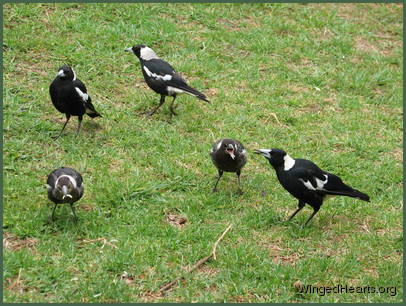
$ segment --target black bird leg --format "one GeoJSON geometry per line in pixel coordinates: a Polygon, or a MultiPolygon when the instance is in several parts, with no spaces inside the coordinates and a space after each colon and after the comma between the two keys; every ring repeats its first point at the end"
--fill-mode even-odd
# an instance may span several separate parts
{"type": "Polygon", "coordinates": [[[51,219],[53,222],[54,220],[54,216],[57,205],[56,202],[52,212],[51,219]]]}
{"type": "Polygon", "coordinates": [[[242,195],[243,193],[243,192],[240,186],[240,176],[241,172],[239,171],[236,172],[238,179],[238,194],[242,195]]]}
{"type": "Polygon", "coordinates": [[[219,177],[218,178],[212,191],[213,192],[217,192],[217,188],[216,188],[219,181],[223,174],[223,171],[222,170],[218,170],[219,177]]]}
{"type": "Polygon", "coordinates": [[[79,116],[78,117],[78,126],[76,136],[78,136],[80,131],[81,126],[83,118],[83,116],[81,115],[79,116]]]}
{"type": "Polygon", "coordinates": [[[70,203],[70,205],[72,212],[74,216],[74,220],[77,221],[78,219],[78,218],[75,212],[75,206],[74,208],[73,203],[70,203]]]}
{"type": "Polygon", "coordinates": [[[175,96],[174,94],[173,99],[169,107],[170,112],[174,115],[178,115],[177,114],[174,110],[174,108],[173,108],[176,97],[176,94],[175,96]]]}
{"type": "Polygon", "coordinates": [[[54,137],[53,136],[54,140],[55,140],[59,138],[64,130],[71,116],[69,114],[65,114],[66,116],[66,121],[63,126],[63,127],[58,136],[54,137]]]}
{"type": "Polygon", "coordinates": [[[304,225],[304,228],[308,223],[312,218],[313,218],[315,214],[319,211],[320,207],[315,207],[317,208],[313,208],[314,210],[312,214],[308,219],[304,225]]]}
{"type": "Polygon", "coordinates": [[[299,200],[298,205],[298,209],[289,217],[288,221],[289,221],[301,210],[302,210],[305,205],[305,203],[299,200]]]}
{"type": "Polygon", "coordinates": [[[146,114],[149,116],[153,115],[164,103],[165,101],[165,96],[163,95],[161,95],[160,101],[158,106],[155,109],[148,113],[146,114]]]}

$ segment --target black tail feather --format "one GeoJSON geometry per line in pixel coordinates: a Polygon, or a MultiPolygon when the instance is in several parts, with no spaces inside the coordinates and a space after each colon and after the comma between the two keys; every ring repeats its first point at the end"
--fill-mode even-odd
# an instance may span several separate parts
{"type": "Polygon", "coordinates": [[[351,190],[337,191],[326,191],[326,194],[333,195],[338,195],[347,196],[360,199],[361,200],[368,202],[370,202],[370,198],[367,194],[363,193],[358,190],[354,189],[351,188],[351,190]]]}
{"type": "Polygon", "coordinates": [[[85,104],[86,113],[89,117],[93,118],[98,117],[102,117],[102,115],[96,111],[93,105],[90,101],[86,101],[85,104]]]}
{"type": "Polygon", "coordinates": [[[208,103],[210,103],[210,102],[206,97],[204,94],[193,88],[189,86],[185,85],[186,86],[175,86],[178,88],[184,91],[189,94],[194,96],[208,103]]]}

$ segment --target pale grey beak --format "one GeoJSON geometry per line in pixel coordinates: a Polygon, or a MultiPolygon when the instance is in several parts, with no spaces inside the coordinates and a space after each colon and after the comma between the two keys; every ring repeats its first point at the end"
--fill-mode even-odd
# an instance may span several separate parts
{"type": "Polygon", "coordinates": [[[226,148],[226,153],[230,155],[230,156],[233,160],[235,159],[234,148],[230,143],[227,149],[226,148]]]}
{"type": "Polygon", "coordinates": [[[72,199],[72,197],[69,193],[68,195],[68,191],[67,186],[62,186],[62,190],[63,194],[62,199],[63,201],[65,198],[69,198],[72,199]]]}
{"type": "Polygon", "coordinates": [[[265,157],[270,158],[270,152],[273,150],[269,149],[256,149],[255,148],[254,153],[263,155],[265,157]]]}
{"type": "Polygon", "coordinates": [[[123,51],[132,52],[132,47],[128,47],[130,48],[127,48],[123,51]]]}
{"type": "Polygon", "coordinates": [[[56,76],[64,77],[65,75],[63,70],[61,68],[60,72],[59,70],[56,76]]]}

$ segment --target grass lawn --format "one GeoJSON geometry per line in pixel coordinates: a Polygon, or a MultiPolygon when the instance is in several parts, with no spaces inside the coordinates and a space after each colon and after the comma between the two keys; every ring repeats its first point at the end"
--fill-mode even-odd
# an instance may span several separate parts
{"type": "Polygon", "coordinates": [[[402,110],[403,25],[402,4],[8,4],[4,4],[3,53],[4,213],[3,228],[4,302],[391,302],[403,301],[403,241],[402,110]],[[322,168],[341,176],[346,183],[370,195],[371,203],[339,196],[326,202],[307,228],[301,228],[313,210],[308,206],[290,222],[283,222],[297,208],[297,201],[279,185],[274,171],[263,157],[253,154],[253,148],[282,148],[293,157],[311,159],[322,168]],[[211,105],[189,96],[177,97],[177,117],[170,116],[169,101],[151,118],[142,114],[158,104],[159,96],[150,90],[143,80],[138,59],[123,49],[142,42],[150,46],[184,76],[190,85],[208,95],[211,105]],[[54,142],[51,137],[58,134],[66,119],[51,104],[48,88],[61,64],[70,64],[87,87],[96,108],[104,117],[93,120],[86,116],[79,138],[75,137],[77,117],[70,121],[62,137],[54,142]],[[55,223],[47,224],[53,206],[47,198],[45,185],[47,174],[61,165],[81,171],[85,184],[85,195],[77,204],[78,223],[73,222],[68,205],[59,206],[55,223]],[[208,153],[215,140],[225,137],[237,138],[249,151],[248,162],[242,173],[243,195],[238,196],[236,175],[226,173],[219,184],[219,193],[211,193],[217,174],[208,153]],[[298,293],[297,285],[397,287],[396,294],[382,293],[298,293]],[[217,247],[217,260],[211,260],[163,295],[156,292],[160,287],[183,273],[201,258],[209,254],[214,243],[231,222],[233,227],[217,247]],[[187,219],[183,225],[173,224],[169,217],[187,219]]]}

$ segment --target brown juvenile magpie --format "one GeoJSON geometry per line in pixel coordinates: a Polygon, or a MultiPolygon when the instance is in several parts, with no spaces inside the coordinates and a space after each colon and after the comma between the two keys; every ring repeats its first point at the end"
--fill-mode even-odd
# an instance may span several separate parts
{"type": "Polygon", "coordinates": [[[92,118],[97,117],[102,117],[95,109],[88,94],[85,86],[76,76],[75,72],[71,67],[64,65],[59,68],[56,77],[50,86],[49,90],[52,102],[55,107],[59,112],[64,113],[66,117],[66,121],[58,136],[54,137],[56,139],[60,137],[71,116],[78,116],[79,123],[78,121],[77,136],[79,133],[84,113],[85,114],[92,118]]]}
{"type": "Polygon", "coordinates": [[[241,170],[245,165],[247,161],[247,153],[243,145],[239,141],[232,139],[221,139],[215,142],[210,152],[210,154],[213,164],[217,167],[218,171],[218,178],[213,189],[213,193],[217,191],[217,185],[224,172],[236,172],[238,179],[238,192],[242,193],[240,186],[240,178],[241,170]]]}
{"type": "Polygon", "coordinates": [[[140,59],[141,68],[145,81],[149,87],[157,93],[161,95],[160,101],[158,106],[148,113],[148,115],[152,115],[164,104],[166,95],[173,97],[172,103],[170,105],[169,109],[173,115],[177,115],[173,108],[177,95],[185,93],[193,96],[206,102],[210,103],[204,94],[189,86],[181,75],[175,71],[171,65],[158,57],[152,49],[144,45],[138,45],[125,49],[125,51],[132,52],[140,59]]]}
{"type": "Polygon", "coordinates": [[[51,172],[48,177],[47,180],[48,197],[55,205],[53,209],[51,219],[54,220],[54,216],[57,205],[64,203],[69,203],[73,214],[76,221],[78,219],[76,215],[75,210],[73,204],[77,201],[83,196],[84,190],[84,186],[82,177],[80,173],[75,170],[71,168],[65,167],[61,167],[51,172]]]}
{"type": "Polygon", "coordinates": [[[260,154],[268,160],[275,170],[280,184],[292,195],[299,200],[298,205],[298,209],[290,216],[289,221],[307,204],[313,208],[313,212],[304,225],[305,227],[319,210],[324,201],[329,197],[338,195],[352,197],[369,202],[369,196],[347,185],[337,176],[321,169],[310,160],[302,159],[295,159],[291,157],[284,151],[280,149],[259,149],[254,152],[260,154]]]}

